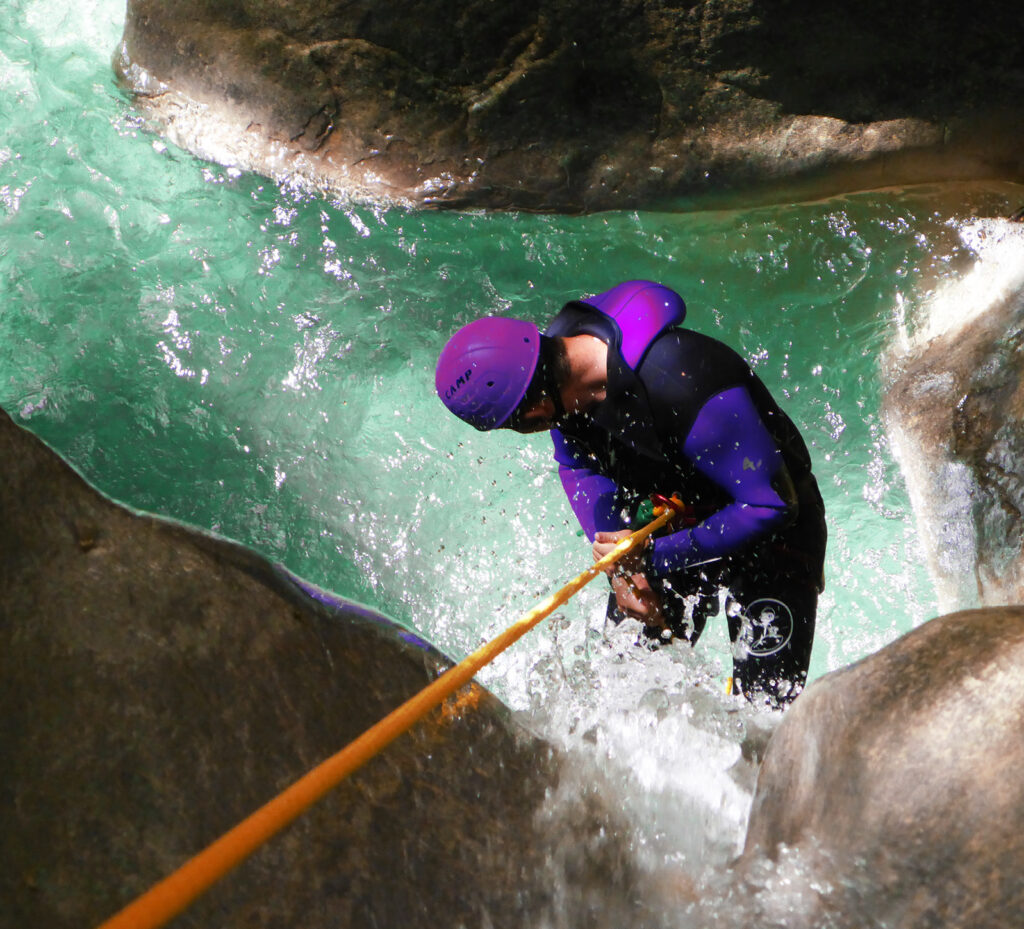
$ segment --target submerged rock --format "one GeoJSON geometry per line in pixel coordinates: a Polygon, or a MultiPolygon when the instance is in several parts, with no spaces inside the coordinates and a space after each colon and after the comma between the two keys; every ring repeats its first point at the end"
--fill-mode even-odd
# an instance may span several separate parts
{"type": "Polygon", "coordinates": [[[965,231],[978,259],[971,270],[934,295],[923,308],[917,331],[891,348],[885,363],[889,384],[882,403],[887,429],[904,475],[942,610],[1024,602],[1024,303],[1024,225],[1000,219],[976,222],[965,231]]]}
{"type": "Polygon", "coordinates": [[[817,679],[785,715],[771,740],[761,767],[741,865],[760,895],[760,918],[749,925],[785,925],[791,929],[825,925],[842,929],[869,926],[979,929],[1017,924],[1024,909],[1024,731],[1024,606],[960,612],[934,619],[857,664],[817,679]]]}
{"type": "MultiPolygon", "coordinates": [[[[370,610],[304,589],[295,579],[243,547],[168,521],[133,513],[98,494],[50,450],[0,412],[0,721],[2,836],[0,840],[0,927],[82,928],[98,924],[435,678],[450,662],[426,643],[370,610]]],[[[495,697],[473,684],[398,740],[213,888],[173,924],[185,927],[303,927],[481,925],[517,927],[580,920],[592,925],[623,925],[632,899],[632,871],[612,816],[595,796],[551,808],[548,798],[559,784],[559,759],[549,746],[522,729],[495,697]],[[554,861],[549,847],[571,818],[575,842],[554,861]]]]}
{"type": "Polygon", "coordinates": [[[1024,177],[1024,125],[1018,115],[1024,75],[1018,3],[1003,0],[979,10],[952,0],[922,5],[904,0],[706,0],[686,4],[631,0],[535,0],[511,4],[482,0],[288,2],[128,0],[124,39],[116,66],[141,104],[177,143],[203,157],[276,177],[297,176],[336,193],[422,205],[576,211],[640,206],[731,189],[753,196],[789,198],[926,180],[1024,177]]]}

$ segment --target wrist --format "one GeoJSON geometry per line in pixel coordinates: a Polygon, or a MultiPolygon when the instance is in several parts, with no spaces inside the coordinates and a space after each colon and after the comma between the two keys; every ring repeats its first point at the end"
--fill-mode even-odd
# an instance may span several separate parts
{"type": "Polygon", "coordinates": [[[623,569],[625,573],[632,575],[638,575],[647,576],[650,571],[650,554],[652,550],[653,541],[649,536],[638,549],[633,552],[623,564],[623,569]]]}
{"type": "Polygon", "coordinates": [[[656,540],[649,537],[646,541],[645,545],[640,553],[641,565],[641,569],[644,574],[650,576],[657,576],[657,572],[655,566],[655,552],[656,540]]]}

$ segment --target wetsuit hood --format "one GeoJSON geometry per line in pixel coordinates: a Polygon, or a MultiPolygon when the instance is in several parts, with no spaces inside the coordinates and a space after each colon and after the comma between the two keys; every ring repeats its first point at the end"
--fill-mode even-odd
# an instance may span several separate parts
{"type": "Polygon", "coordinates": [[[685,319],[686,311],[685,303],[678,293],[663,285],[643,280],[624,282],[600,294],[577,302],[595,308],[615,321],[621,333],[620,353],[631,369],[636,369],[650,345],[662,332],[671,327],[681,325],[685,319]]]}
{"type": "Polygon", "coordinates": [[[629,445],[654,458],[664,458],[661,443],[653,426],[653,419],[645,389],[635,372],[651,345],[667,330],[680,324],[685,318],[685,305],[681,297],[669,288],[651,281],[637,280],[622,283],[598,295],[566,304],[544,333],[549,336],[594,335],[609,345],[607,398],[593,411],[592,419],[599,426],[617,435],[629,445]]]}
{"type": "Polygon", "coordinates": [[[650,345],[667,329],[681,324],[685,320],[686,308],[683,299],[671,289],[655,282],[636,280],[624,282],[598,295],[567,303],[545,331],[547,336],[565,336],[579,334],[591,334],[600,338],[616,349],[630,369],[636,370],[650,345]]]}

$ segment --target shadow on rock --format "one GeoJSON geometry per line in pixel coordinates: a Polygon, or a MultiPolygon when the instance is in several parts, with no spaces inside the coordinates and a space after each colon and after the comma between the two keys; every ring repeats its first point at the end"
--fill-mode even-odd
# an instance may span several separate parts
{"type": "Polygon", "coordinates": [[[1024,607],[1004,607],[954,613],[932,620],[855,665],[817,679],[787,713],[772,738],[759,775],[741,867],[754,925],[851,927],[1002,927],[1016,924],[1024,907],[1024,782],[1019,773],[1024,757],[1024,607]]]}
{"type": "MultiPolygon", "coordinates": [[[[438,651],[374,612],[303,588],[296,580],[245,548],[174,523],[133,513],[99,495],[50,450],[0,412],[0,592],[0,752],[5,768],[0,795],[4,824],[0,837],[0,927],[82,927],[98,924],[416,692],[451,663],[438,651]]],[[[181,927],[302,927],[478,925],[623,925],[633,907],[635,877],[613,816],[593,797],[573,817],[578,854],[551,858],[546,830],[570,814],[545,806],[558,784],[560,759],[549,746],[522,729],[493,695],[474,685],[408,732],[206,894],[174,923],[181,927]]]]}
{"type": "Polygon", "coordinates": [[[882,402],[887,431],[905,479],[942,611],[1024,601],[1024,484],[1019,463],[1024,459],[1024,228],[1017,222],[986,218],[965,225],[960,234],[977,257],[971,268],[937,290],[919,312],[923,317],[910,336],[893,344],[883,360],[888,385],[882,402]]]}
{"type": "Polygon", "coordinates": [[[128,0],[125,32],[114,66],[146,116],[176,143],[202,157],[275,177],[295,177],[340,196],[418,206],[577,212],[693,203],[743,205],[898,184],[1023,176],[1019,98],[1024,90],[1019,3],[1000,0],[980,11],[952,0],[923,5],[907,1],[705,0],[686,4],[607,0],[538,0],[508,5],[485,0],[282,2],[128,0]]]}

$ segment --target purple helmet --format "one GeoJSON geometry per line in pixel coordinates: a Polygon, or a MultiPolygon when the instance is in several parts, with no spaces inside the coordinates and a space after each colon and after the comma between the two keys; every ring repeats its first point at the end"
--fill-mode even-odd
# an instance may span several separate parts
{"type": "Polygon", "coordinates": [[[524,397],[536,370],[540,351],[540,333],[535,325],[526,321],[503,317],[485,317],[461,327],[449,340],[439,356],[435,374],[435,386],[439,397],[451,412],[479,430],[486,431],[500,427],[507,421],[524,397]]]}

